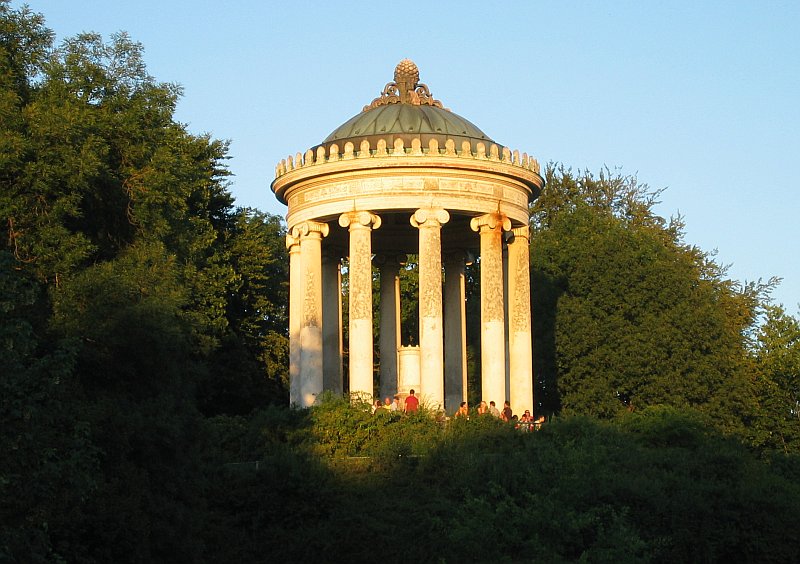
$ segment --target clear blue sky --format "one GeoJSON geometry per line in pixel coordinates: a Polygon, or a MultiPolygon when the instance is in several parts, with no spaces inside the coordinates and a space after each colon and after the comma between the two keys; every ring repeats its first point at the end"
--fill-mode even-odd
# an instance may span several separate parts
{"type": "Polygon", "coordinates": [[[86,30],[106,36],[124,30],[144,45],[149,72],[159,80],[181,84],[186,91],[176,115],[193,132],[231,140],[232,191],[238,204],[281,215],[286,212],[269,191],[276,161],[316,144],[380,93],[398,61],[407,56],[416,62],[433,95],[502,144],[536,156],[543,164],[552,161],[595,172],[605,165],[635,175],[653,188],[666,188],[657,211],[665,217],[679,213],[686,219],[686,242],[717,253],[718,263],[730,265],[729,277],[741,281],[778,276],[785,279],[773,296],[796,316],[800,299],[800,189],[797,178],[800,152],[800,1],[579,2],[557,1],[477,2],[295,2],[175,0],[30,0],[26,3],[45,18],[60,40],[86,30]]]}

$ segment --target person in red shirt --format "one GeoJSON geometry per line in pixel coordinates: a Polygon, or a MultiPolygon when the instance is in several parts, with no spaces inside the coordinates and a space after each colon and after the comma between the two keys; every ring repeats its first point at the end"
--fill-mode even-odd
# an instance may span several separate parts
{"type": "Polygon", "coordinates": [[[404,406],[405,413],[409,413],[416,412],[419,407],[419,401],[415,394],[415,390],[411,389],[409,392],[409,396],[405,399],[405,408],[404,406]]]}

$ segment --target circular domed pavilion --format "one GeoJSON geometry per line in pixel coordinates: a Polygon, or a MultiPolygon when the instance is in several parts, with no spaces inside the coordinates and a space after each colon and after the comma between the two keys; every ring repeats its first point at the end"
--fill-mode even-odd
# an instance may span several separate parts
{"type": "Polygon", "coordinates": [[[278,163],[272,189],[278,199],[287,206],[287,243],[290,259],[290,404],[309,407],[323,390],[374,395],[372,264],[378,265],[380,276],[380,395],[406,394],[411,387],[430,405],[454,411],[466,397],[466,354],[464,266],[474,256],[479,256],[481,283],[481,396],[501,403],[508,399],[517,410],[533,408],[529,257],[529,203],[538,196],[543,185],[537,160],[496,143],[470,121],[442,107],[420,80],[417,65],[405,58],[395,69],[394,79],[364,110],[334,130],[321,144],[278,163]],[[419,364],[412,369],[400,365],[399,269],[408,254],[419,255],[419,364]],[[348,382],[343,381],[342,307],[342,261],[349,257],[349,367],[348,382]]]}

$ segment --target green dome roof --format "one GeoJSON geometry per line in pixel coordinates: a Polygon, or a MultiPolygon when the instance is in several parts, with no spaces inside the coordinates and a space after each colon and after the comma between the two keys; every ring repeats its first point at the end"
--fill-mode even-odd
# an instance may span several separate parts
{"type": "Polygon", "coordinates": [[[379,139],[384,139],[390,148],[396,138],[402,138],[406,147],[410,146],[412,139],[419,138],[425,147],[431,138],[437,139],[442,147],[447,139],[453,139],[459,147],[463,141],[469,141],[474,150],[478,142],[489,144],[495,142],[470,121],[444,108],[440,102],[432,97],[427,86],[419,81],[419,70],[412,61],[405,59],[396,66],[393,82],[388,83],[379,97],[374,100],[359,113],[334,130],[321,144],[328,147],[336,143],[341,150],[347,141],[352,142],[357,150],[362,140],[368,140],[374,149],[379,139]]]}
{"type": "Polygon", "coordinates": [[[452,112],[438,107],[395,103],[374,108],[358,114],[337,128],[324,140],[324,144],[349,140],[401,134],[411,136],[430,135],[450,137],[461,137],[491,143],[491,139],[472,122],[452,112]]]}

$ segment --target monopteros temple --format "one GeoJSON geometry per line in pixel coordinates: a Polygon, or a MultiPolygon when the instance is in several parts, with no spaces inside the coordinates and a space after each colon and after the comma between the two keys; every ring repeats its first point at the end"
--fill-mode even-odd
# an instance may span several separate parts
{"type": "Polygon", "coordinates": [[[443,107],[420,81],[416,64],[405,59],[396,66],[393,82],[358,114],[334,130],[322,143],[279,162],[271,190],[287,207],[287,244],[290,260],[290,403],[309,407],[323,390],[386,396],[415,390],[425,403],[453,412],[466,397],[465,262],[478,258],[480,273],[481,396],[500,404],[508,398],[516,411],[533,408],[533,390],[529,260],[529,205],[544,186],[537,160],[498,144],[469,121],[443,107]],[[399,270],[409,254],[418,255],[418,347],[400,347],[399,270]],[[342,261],[347,260],[348,341],[346,350],[342,338],[342,261]],[[373,264],[379,273],[379,343],[373,337],[373,264]],[[377,343],[379,353],[378,388],[374,378],[374,348],[377,343]],[[344,350],[348,358],[348,375],[343,372],[344,350]]]}

